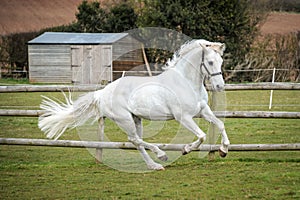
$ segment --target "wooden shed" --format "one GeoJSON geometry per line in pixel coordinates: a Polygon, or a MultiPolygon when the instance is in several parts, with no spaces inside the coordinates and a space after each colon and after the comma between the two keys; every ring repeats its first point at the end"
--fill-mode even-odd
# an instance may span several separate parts
{"type": "Polygon", "coordinates": [[[28,42],[29,77],[30,82],[53,83],[68,83],[91,84],[99,84],[103,82],[110,82],[119,77],[122,74],[113,74],[113,70],[128,70],[136,66],[143,65],[143,58],[141,48],[141,43],[136,40],[126,33],[72,33],[46,32],[45,33],[28,42]]]}

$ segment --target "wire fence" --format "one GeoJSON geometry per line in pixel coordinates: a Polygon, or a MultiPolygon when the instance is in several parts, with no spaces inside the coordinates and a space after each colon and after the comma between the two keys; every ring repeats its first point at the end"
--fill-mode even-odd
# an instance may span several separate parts
{"type": "MultiPolygon", "coordinates": [[[[300,67],[299,65],[299,69],[294,69],[276,68],[254,69],[237,69],[227,70],[229,69],[223,70],[223,72],[224,78],[226,82],[267,82],[271,82],[274,72],[275,74],[274,80],[278,82],[292,81],[293,82],[300,82],[300,67]],[[285,78],[287,77],[291,77],[289,79],[285,78]]],[[[141,70],[141,67],[140,70],[118,71],[113,71],[113,73],[118,73],[124,74],[121,76],[147,76],[149,75],[149,71],[145,70],[141,70]]],[[[159,75],[163,71],[161,70],[151,70],[151,74],[155,75],[159,75]]]]}
{"type": "MultiPolygon", "coordinates": [[[[274,111],[295,111],[299,110],[300,106],[298,102],[299,98],[300,83],[248,83],[246,84],[226,84],[225,89],[227,96],[226,109],[231,110],[268,110],[272,110],[270,108],[275,108],[274,111]],[[278,101],[280,96],[286,97],[286,91],[291,89],[294,90],[292,95],[289,96],[287,100],[283,101],[278,101]],[[231,95],[236,95],[236,93],[230,91],[243,90],[245,91],[238,93],[238,97],[240,101],[232,101],[231,95]],[[269,99],[270,95],[270,90],[274,90],[273,89],[282,91],[274,91],[274,97],[272,97],[273,102],[271,102],[271,107],[269,99]],[[259,96],[259,99],[252,99],[247,96],[250,92],[254,96],[259,96]],[[256,91],[261,90],[263,91],[256,91]]],[[[1,94],[2,100],[0,105],[0,109],[15,109],[19,110],[24,109],[38,110],[39,108],[38,104],[40,103],[38,98],[40,94],[35,95],[34,92],[59,92],[63,91],[67,92],[69,91],[73,92],[82,91],[93,91],[104,87],[99,85],[93,86],[89,85],[88,87],[84,86],[48,85],[16,85],[14,86],[0,86],[0,93],[12,93],[12,96],[6,96],[1,94]],[[24,107],[24,95],[17,95],[21,92],[31,92],[25,96],[32,95],[33,102],[28,105],[24,107]],[[11,103],[16,102],[18,103],[11,103]]],[[[237,97],[234,97],[235,100],[237,97]]]]}

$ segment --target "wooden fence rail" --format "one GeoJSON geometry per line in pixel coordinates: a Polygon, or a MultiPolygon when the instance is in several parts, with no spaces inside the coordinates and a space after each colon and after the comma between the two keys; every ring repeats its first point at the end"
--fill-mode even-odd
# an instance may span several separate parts
{"type": "Polygon", "coordinates": [[[60,91],[69,92],[67,91],[76,92],[82,92],[93,91],[101,89],[105,88],[104,87],[103,85],[77,85],[79,86],[73,85],[13,85],[9,86],[0,86],[0,93],[20,92],[62,92],[60,91]]]}
{"type": "MultiPolygon", "coordinates": [[[[52,92],[69,91],[76,92],[80,91],[82,92],[100,90],[98,89],[102,89],[105,87],[102,85],[16,85],[12,86],[0,86],[0,93],[17,92],[52,92]]],[[[300,90],[300,83],[271,83],[265,82],[263,83],[257,83],[235,84],[226,84],[225,86],[225,90],[227,91],[238,90],[300,90]]],[[[208,89],[210,88],[208,85],[208,89]]]]}
{"type": "MultiPolygon", "coordinates": [[[[0,138],[0,145],[14,145],[37,146],[60,147],[85,148],[108,149],[137,149],[132,143],[126,142],[108,142],[86,141],[64,140],[58,140],[36,139],[12,138],[0,138]]],[[[290,143],[288,144],[233,144],[229,145],[229,151],[300,151],[300,143],[290,143]]],[[[160,149],[168,151],[181,151],[185,144],[156,144],[160,149]]],[[[194,151],[218,151],[220,145],[216,145],[202,144],[199,149],[194,149],[194,151]]]]}
{"type": "MultiPolygon", "coordinates": [[[[279,112],[259,111],[227,111],[225,112],[221,111],[218,111],[214,112],[217,117],[222,118],[274,118],[295,119],[299,119],[300,117],[300,112],[279,112]]],[[[44,113],[44,111],[42,110],[8,110],[0,109],[0,116],[16,116],[33,117],[37,117],[44,113]]]]}
{"type": "MultiPolygon", "coordinates": [[[[40,146],[63,147],[90,148],[95,148],[99,150],[106,148],[109,149],[136,149],[131,143],[125,142],[108,142],[84,141],[62,140],[29,139],[15,138],[0,138],[0,145],[19,145],[40,146]]],[[[21,86],[0,86],[0,93],[11,92],[53,92],[68,91],[75,92],[79,91],[82,92],[98,90],[103,88],[105,86],[97,85],[72,86],[60,85],[23,85],[21,86]]],[[[300,119],[300,112],[277,112],[255,111],[219,111],[215,113],[217,117],[236,118],[289,118],[300,119]]],[[[253,83],[249,84],[225,84],[225,90],[229,91],[238,90],[300,90],[300,83],[253,83]]],[[[233,144],[229,146],[229,151],[275,151],[300,150],[300,143],[292,143],[290,144],[233,144]]],[[[40,110],[0,110],[0,116],[17,116],[36,117],[41,115],[44,112],[40,110]]],[[[157,144],[162,150],[179,151],[182,149],[185,144],[157,144]]],[[[211,152],[219,150],[220,145],[206,144],[202,144],[199,149],[194,149],[197,151],[207,151],[211,152]]]]}
{"type": "Polygon", "coordinates": [[[239,90],[300,90],[300,83],[283,83],[279,82],[275,83],[263,82],[265,83],[255,83],[237,84],[227,84],[225,85],[225,89],[226,91],[239,90]]]}

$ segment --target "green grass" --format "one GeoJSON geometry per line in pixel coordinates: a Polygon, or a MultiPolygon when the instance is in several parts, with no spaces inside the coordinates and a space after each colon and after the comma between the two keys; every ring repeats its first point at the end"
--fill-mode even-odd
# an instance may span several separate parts
{"type": "MultiPolygon", "coordinates": [[[[227,110],[237,111],[242,110],[250,111],[254,110],[263,111],[269,111],[270,91],[266,90],[252,90],[248,91],[227,91],[226,96],[227,110]]],[[[300,91],[298,90],[291,91],[285,90],[273,90],[273,98],[272,107],[271,111],[300,111],[300,103],[299,105],[300,91]]]]}
{"type": "Polygon", "coordinates": [[[53,98],[57,98],[63,100],[63,96],[62,93],[56,93],[54,92],[50,93],[36,92],[32,93],[23,92],[19,93],[2,93],[0,97],[0,109],[30,109],[34,110],[35,109],[39,109],[39,106],[42,100],[42,95],[47,96],[53,98]]]}
{"type": "Polygon", "coordinates": [[[26,78],[15,79],[13,78],[0,78],[0,85],[8,85],[23,84],[29,84],[29,80],[26,78]]]}
{"type": "MultiPolygon", "coordinates": [[[[0,199],[300,199],[300,151],[264,152],[229,152],[228,157],[221,159],[217,155],[215,161],[210,161],[206,158],[199,158],[199,153],[195,152],[179,158],[174,162],[167,166],[165,171],[138,173],[129,173],[116,170],[102,164],[96,164],[92,155],[85,149],[18,146],[0,145],[0,199]]],[[[240,143],[299,143],[300,139],[300,119],[226,119],[225,124],[229,138],[233,144],[240,143]]],[[[0,137],[37,138],[44,138],[43,133],[37,128],[37,118],[15,117],[0,117],[0,137]]],[[[268,110],[269,91],[227,92],[227,109],[232,110],[268,110]],[[240,103],[249,106],[239,106],[240,103]]],[[[9,93],[0,95],[0,109],[18,107],[18,109],[38,109],[41,93],[9,93]]],[[[299,91],[274,91],[274,104],[287,106],[274,106],[275,111],[299,111],[299,91]]],[[[152,137],[145,139],[151,142],[169,142],[176,135],[179,128],[175,121],[167,121],[160,132],[152,137]]],[[[112,122],[106,119],[106,127],[105,131],[111,141],[126,141],[126,135],[112,122]]],[[[80,139],[76,130],[71,130],[63,135],[61,139],[80,139]]],[[[199,123],[203,130],[207,130],[208,124],[201,119],[199,123]]],[[[61,98],[61,93],[45,94],[61,98]]],[[[118,161],[117,156],[112,155],[110,158],[118,161]]],[[[150,124],[146,121],[145,126],[150,124]]]]}
{"type": "MultiPolygon", "coordinates": [[[[291,199],[299,197],[299,160],[292,160],[284,159],[279,161],[275,160],[270,161],[247,159],[242,160],[228,159],[224,161],[219,159],[210,162],[205,159],[199,159],[194,153],[181,158],[176,162],[169,166],[166,171],[140,174],[125,173],[109,168],[104,165],[96,165],[85,150],[64,150],[57,147],[56,154],[64,154],[54,158],[48,155],[46,160],[42,159],[38,160],[36,156],[28,155],[24,158],[15,158],[15,156],[5,159],[9,160],[1,167],[1,190],[2,199],[122,199],[240,199],[291,199]]],[[[48,148],[36,147],[34,151],[39,150],[43,154],[48,148]]],[[[24,147],[15,147],[11,150],[18,151],[24,151],[24,147]]],[[[54,153],[50,148],[48,153],[54,153]]]]}

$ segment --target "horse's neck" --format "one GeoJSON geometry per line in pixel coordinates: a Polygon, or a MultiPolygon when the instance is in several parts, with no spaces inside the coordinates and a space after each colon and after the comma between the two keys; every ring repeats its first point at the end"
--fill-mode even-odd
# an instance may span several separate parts
{"type": "Polygon", "coordinates": [[[201,57],[200,58],[201,52],[198,50],[200,49],[195,49],[185,56],[176,64],[175,69],[181,73],[183,77],[185,77],[192,85],[194,87],[200,90],[203,84],[203,76],[202,76],[200,67],[201,57]]]}

